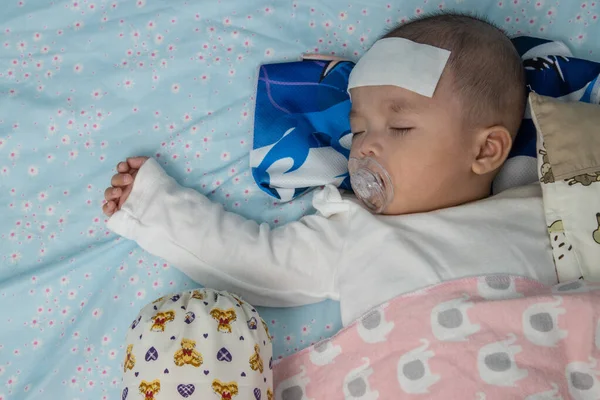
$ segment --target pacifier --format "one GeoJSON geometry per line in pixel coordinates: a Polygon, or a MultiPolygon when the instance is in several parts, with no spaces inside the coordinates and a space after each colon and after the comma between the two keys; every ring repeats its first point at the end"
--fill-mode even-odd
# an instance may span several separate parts
{"type": "Polygon", "coordinates": [[[348,163],[348,167],[350,175],[350,180],[352,188],[355,194],[366,206],[370,211],[376,214],[382,213],[391,202],[394,195],[393,184],[390,176],[383,166],[374,159],[369,157],[362,158],[362,159],[351,157],[348,163]]]}

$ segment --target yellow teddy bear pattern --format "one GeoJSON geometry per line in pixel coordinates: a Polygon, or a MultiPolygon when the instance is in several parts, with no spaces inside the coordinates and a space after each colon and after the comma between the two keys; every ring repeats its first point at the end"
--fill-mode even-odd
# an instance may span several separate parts
{"type": "Polygon", "coordinates": [[[139,386],[140,393],[144,396],[145,400],[155,400],[155,395],[159,393],[161,388],[160,380],[156,379],[151,382],[149,382],[142,380],[139,386]]]}
{"type": "Polygon", "coordinates": [[[254,354],[250,357],[249,362],[251,369],[255,371],[259,371],[262,375],[264,368],[263,361],[260,355],[260,349],[259,345],[255,344],[254,349],[254,354]]]}
{"type": "Polygon", "coordinates": [[[224,383],[217,379],[215,379],[212,384],[212,388],[215,393],[220,396],[221,400],[229,400],[238,395],[238,384],[235,382],[230,382],[224,383]]]}
{"type": "Polygon", "coordinates": [[[203,363],[203,359],[201,354],[196,349],[196,341],[189,339],[183,338],[181,342],[181,349],[177,350],[174,354],[174,359],[175,365],[180,366],[186,365],[191,365],[195,367],[199,367],[203,363]]]}
{"type": "Polygon", "coordinates": [[[210,311],[210,314],[218,323],[217,331],[225,333],[231,333],[232,331],[231,324],[237,320],[237,316],[235,310],[232,308],[225,310],[219,308],[215,308],[210,311]]]}
{"type": "Polygon", "coordinates": [[[165,332],[165,325],[169,322],[175,320],[175,312],[172,310],[162,312],[158,312],[153,316],[151,317],[153,324],[150,330],[156,332],[165,332]]]}
{"type": "Polygon", "coordinates": [[[269,341],[270,343],[272,340],[272,338],[269,332],[269,331],[268,327],[265,321],[261,318],[261,322],[262,324],[269,341]]]}
{"type": "Polygon", "coordinates": [[[132,353],[133,349],[133,344],[129,344],[127,347],[124,363],[123,371],[126,372],[128,369],[131,370],[134,368],[136,360],[135,355],[132,353]]]}
{"type": "Polygon", "coordinates": [[[199,300],[204,300],[205,297],[203,293],[199,290],[193,290],[192,294],[192,298],[199,300]]]}
{"type": "MultiPolygon", "coordinates": [[[[203,363],[202,355],[196,348],[196,341],[184,337],[180,342],[181,348],[174,353],[174,363],[178,366],[191,365],[199,368],[203,363]]],[[[217,332],[232,333],[231,324],[238,319],[234,308],[225,309],[215,308],[210,311],[211,317],[218,322],[217,332]]],[[[238,395],[239,390],[236,382],[225,382],[215,379],[212,384],[212,390],[224,400],[230,399],[238,395]]],[[[174,321],[176,315],[174,310],[160,311],[151,317],[152,323],[150,330],[156,332],[164,332],[168,322],[174,321]]],[[[146,400],[154,400],[161,389],[160,380],[156,379],[151,382],[143,380],[139,386],[139,391],[146,400]]],[[[251,369],[260,373],[264,373],[264,364],[260,352],[260,346],[254,345],[254,354],[250,357],[249,362],[251,369]]],[[[124,362],[124,372],[131,370],[135,367],[136,359],[133,353],[133,344],[128,344],[124,362]]],[[[193,298],[200,300],[205,298],[204,294],[199,290],[195,290],[191,293],[193,298]]],[[[261,322],[270,341],[271,339],[267,325],[261,317],[261,322]]],[[[269,388],[266,393],[268,400],[273,400],[273,391],[269,388]]],[[[164,300],[166,295],[152,302],[155,304],[164,300]]],[[[244,302],[237,298],[238,305],[244,302]]]]}

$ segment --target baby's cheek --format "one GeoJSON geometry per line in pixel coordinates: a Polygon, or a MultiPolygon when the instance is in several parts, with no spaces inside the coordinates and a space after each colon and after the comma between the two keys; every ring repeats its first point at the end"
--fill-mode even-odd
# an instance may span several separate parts
{"type": "Polygon", "coordinates": [[[436,159],[429,159],[429,155],[413,153],[414,154],[407,154],[399,161],[392,179],[394,183],[394,187],[395,191],[409,197],[418,196],[422,196],[428,191],[427,188],[433,184],[435,185],[436,178],[439,174],[439,166],[436,165],[436,159]]]}

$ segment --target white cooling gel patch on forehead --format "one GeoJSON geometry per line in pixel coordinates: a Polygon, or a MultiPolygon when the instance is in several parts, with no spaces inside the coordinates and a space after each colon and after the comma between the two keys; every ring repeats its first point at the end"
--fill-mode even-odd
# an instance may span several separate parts
{"type": "Polygon", "coordinates": [[[418,43],[402,38],[386,38],[376,41],[372,47],[358,60],[349,77],[348,91],[354,87],[369,86],[394,85],[428,97],[432,97],[450,55],[450,51],[432,46],[418,43]]]}

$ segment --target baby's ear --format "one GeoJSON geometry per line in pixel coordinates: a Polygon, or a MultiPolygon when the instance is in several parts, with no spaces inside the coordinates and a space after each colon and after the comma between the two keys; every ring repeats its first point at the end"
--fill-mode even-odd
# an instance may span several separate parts
{"type": "Polygon", "coordinates": [[[476,156],[472,165],[472,171],[478,175],[484,175],[495,171],[500,168],[508,156],[512,145],[512,137],[508,130],[503,126],[494,126],[480,131],[476,133],[475,150],[476,156]]]}

